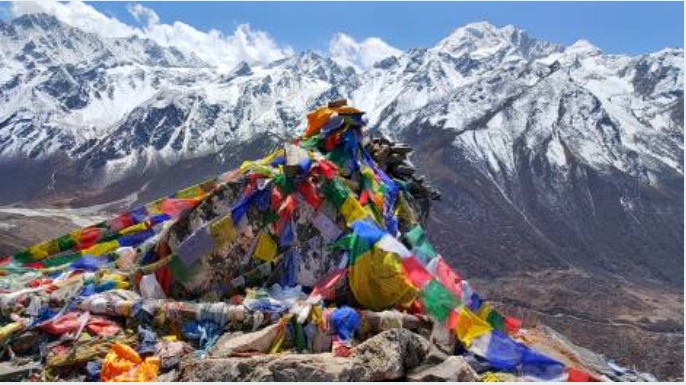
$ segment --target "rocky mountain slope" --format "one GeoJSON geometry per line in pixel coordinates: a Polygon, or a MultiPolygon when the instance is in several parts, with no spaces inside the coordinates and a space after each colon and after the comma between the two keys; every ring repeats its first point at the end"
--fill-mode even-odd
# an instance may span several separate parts
{"type": "MultiPolygon", "coordinates": [[[[0,24],[0,203],[85,205],[117,200],[135,191],[143,202],[236,166],[240,161],[263,155],[277,138],[290,137],[304,128],[303,114],[330,99],[348,98],[369,113],[370,127],[394,139],[406,141],[415,148],[414,162],[443,193],[444,200],[434,206],[430,226],[436,244],[469,276],[482,278],[484,287],[513,289],[511,279],[530,290],[557,285],[555,296],[545,291],[536,298],[503,298],[506,302],[533,307],[533,311],[565,314],[602,323],[625,311],[621,308],[593,308],[580,315],[577,296],[592,276],[603,284],[589,287],[605,299],[629,302],[637,298],[620,289],[627,282],[651,289],[645,303],[666,293],[683,299],[683,194],[683,49],[667,49],[642,56],[606,55],[585,40],[566,47],[536,39],[516,28],[477,23],[460,28],[433,47],[401,52],[383,45],[378,61],[366,70],[352,49],[334,52],[332,57],[309,51],[266,64],[242,63],[229,72],[219,71],[193,54],[140,38],[105,38],[73,28],[48,15],[33,14],[0,24]],[[531,274],[563,275],[567,279],[535,282],[531,274]]],[[[669,311],[660,313],[654,305],[643,320],[627,320],[635,328],[683,347],[683,309],[676,300],[669,311]]],[[[653,371],[662,377],[678,375],[672,364],[653,371]]],[[[619,345],[604,341],[591,349],[616,352],[619,345]]],[[[568,335],[589,326],[581,321],[568,335]]],[[[631,326],[621,335],[632,337],[631,326]]]]}

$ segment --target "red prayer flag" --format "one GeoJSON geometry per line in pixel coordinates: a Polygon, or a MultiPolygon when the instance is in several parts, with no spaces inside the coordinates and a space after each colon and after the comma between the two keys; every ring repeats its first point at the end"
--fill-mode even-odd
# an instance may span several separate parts
{"type": "Polygon", "coordinates": [[[567,382],[601,382],[601,380],[590,374],[575,368],[569,368],[568,373],[568,377],[567,382]]]}
{"type": "Polygon", "coordinates": [[[403,259],[403,266],[408,279],[416,288],[421,289],[430,281],[433,279],[431,275],[422,264],[418,261],[416,257],[412,256],[411,257],[403,259]]]}
{"type": "Polygon", "coordinates": [[[437,277],[439,282],[443,284],[447,289],[453,293],[456,297],[461,298],[462,294],[462,287],[461,285],[462,279],[445,261],[441,256],[437,264],[436,271],[437,277]]]}

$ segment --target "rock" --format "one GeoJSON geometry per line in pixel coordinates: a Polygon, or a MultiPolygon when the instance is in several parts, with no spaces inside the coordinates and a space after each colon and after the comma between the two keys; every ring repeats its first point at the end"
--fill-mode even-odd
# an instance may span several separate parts
{"type": "Polygon", "coordinates": [[[354,381],[372,381],[393,380],[401,378],[410,370],[420,365],[425,359],[430,351],[431,345],[429,341],[422,337],[405,329],[392,329],[381,333],[359,345],[355,350],[356,367],[364,370],[355,371],[358,376],[354,381]]]}
{"type": "Polygon", "coordinates": [[[433,324],[432,332],[430,337],[430,341],[434,346],[443,351],[451,355],[455,352],[457,341],[456,336],[454,331],[449,329],[445,324],[437,322],[433,324]]]}
{"type": "Polygon", "coordinates": [[[194,381],[211,382],[256,381],[265,382],[279,381],[296,382],[305,381],[309,382],[330,381],[351,381],[353,377],[353,360],[349,358],[335,357],[329,353],[320,354],[293,354],[269,355],[241,358],[213,358],[182,363],[179,381],[187,382],[194,381]]]}
{"type": "Polygon", "coordinates": [[[410,154],[414,150],[410,146],[404,143],[395,143],[395,144],[392,148],[392,152],[401,154],[406,155],[410,154]]]}
{"type": "Polygon", "coordinates": [[[161,371],[166,372],[178,368],[180,362],[186,355],[194,350],[187,342],[181,341],[159,341],[156,347],[155,356],[159,357],[161,362],[161,371]]]}
{"type": "Polygon", "coordinates": [[[161,365],[161,369],[166,370],[172,370],[177,369],[179,365],[182,357],[178,356],[174,356],[172,357],[166,358],[162,360],[161,365]]]}
{"type": "Polygon", "coordinates": [[[331,353],[313,354],[296,354],[262,355],[249,357],[213,358],[202,360],[195,360],[181,363],[180,381],[314,381],[372,381],[395,380],[403,378],[409,371],[425,361],[430,349],[430,343],[424,338],[405,329],[393,329],[381,333],[359,345],[354,351],[354,355],[350,357],[334,357],[331,353]]]}
{"type": "Polygon", "coordinates": [[[430,350],[421,365],[422,367],[427,366],[433,366],[438,365],[444,362],[450,355],[444,352],[435,346],[431,346],[430,350]]]}
{"type": "Polygon", "coordinates": [[[341,99],[339,100],[329,101],[327,105],[327,107],[331,108],[335,108],[340,107],[347,106],[347,99],[341,99]]]}
{"type": "Polygon", "coordinates": [[[176,382],[179,376],[179,374],[178,370],[174,369],[170,371],[159,375],[156,382],[176,382]]]}
{"type": "Polygon", "coordinates": [[[31,373],[43,371],[42,365],[38,362],[21,363],[9,362],[2,362],[0,365],[0,382],[18,382],[23,380],[27,378],[31,373]]]}
{"type": "Polygon", "coordinates": [[[407,380],[414,382],[478,382],[480,378],[477,374],[461,356],[450,356],[439,365],[424,365],[407,375],[407,380]]]}
{"type": "Polygon", "coordinates": [[[40,333],[33,331],[26,331],[21,334],[13,341],[11,345],[12,349],[16,354],[23,355],[28,354],[38,349],[38,341],[40,337],[40,333]]]}
{"type": "Polygon", "coordinates": [[[214,358],[230,357],[238,353],[252,352],[267,353],[269,350],[278,332],[278,324],[274,324],[261,330],[254,332],[242,334],[238,333],[227,333],[220,337],[215,347],[209,355],[214,358]]]}
{"type": "Polygon", "coordinates": [[[402,154],[394,153],[390,153],[386,158],[386,162],[390,164],[398,164],[403,162],[406,158],[402,154]]]}

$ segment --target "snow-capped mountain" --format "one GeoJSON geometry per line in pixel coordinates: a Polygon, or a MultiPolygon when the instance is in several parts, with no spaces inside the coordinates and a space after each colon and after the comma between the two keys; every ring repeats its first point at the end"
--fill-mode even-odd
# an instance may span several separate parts
{"type": "Polygon", "coordinates": [[[68,26],[50,15],[30,14],[0,24],[0,171],[2,175],[1,202],[73,196],[85,201],[123,196],[139,189],[144,200],[235,166],[241,159],[259,157],[276,138],[292,137],[303,130],[305,113],[330,99],[347,98],[368,113],[372,127],[390,137],[407,141],[418,149],[414,159],[429,179],[444,190],[445,201],[438,205],[432,224],[443,237],[435,241],[453,249],[465,270],[488,276],[500,269],[563,268],[576,264],[664,280],[677,284],[683,281],[683,113],[683,49],[668,49],[642,56],[606,55],[585,40],[566,47],[539,40],[514,27],[477,23],[464,26],[433,46],[401,52],[378,41],[357,42],[342,34],[333,39],[331,57],[308,51],[266,64],[240,63],[231,72],[219,71],[190,52],[137,37],[103,37],[68,26]],[[484,267],[478,260],[495,254],[511,256],[484,267]]]}

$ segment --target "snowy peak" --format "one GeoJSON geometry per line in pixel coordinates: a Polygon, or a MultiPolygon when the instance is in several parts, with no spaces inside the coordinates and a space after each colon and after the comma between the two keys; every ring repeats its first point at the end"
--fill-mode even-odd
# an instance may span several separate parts
{"type": "Polygon", "coordinates": [[[32,67],[73,64],[74,65],[87,65],[91,63],[99,65],[110,65],[126,63],[134,63],[162,67],[178,67],[187,68],[208,67],[193,53],[184,52],[174,47],[163,47],[151,40],[132,35],[128,37],[113,38],[103,37],[69,26],[51,15],[39,13],[22,15],[0,28],[0,51],[6,57],[12,57],[18,61],[27,63],[32,67]]]}
{"type": "Polygon", "coordinates": [[[48,31],[58,28],[68,27],[55,17],[56,16],[45,14],[26,14],[16,18],[11,21],[10,25],[15,28],[20,28],[26,30],[30,29],[48,31]]]}
{"type": "Polygon", "coordinates": [[[467,56],[474,59],[486,59],[494,56],[503,59],[509,59],[519,58],[527,61],[546,56],[562,50],[561,46],[531,38],[522,30],[510,25],[500,28],[486,22],[479,22],[466,25],[457,29],[449,36],[438,43],[434,50],[449,53],[455,56],[467,56]]]}
{"type": "Polygon", "coordinates": [[[632,82],[635,92],[643,96],[676,95],[680,94],[683,107],[684,61],[684,53],[683,49],[664,49],[657,52],[641,56],[636,62],[633,67],[632,76],[633,74],[632,82]]]}
{"type": "Polygon", "coordinates": [[[302,77],[307,76],[319,80],[331,83],[342,82],[346,82],[347,80],[355,77],[354,70],[348,67],[342,67],[330,58],[322,55],[312,50],[306,51],[287,58],[276,61],[268,65],[267,68],[272,69],[282,69],[290,71],[289,75],[302,77]]]}
{"type": "Polygon", "coordinates": [[[389,45],[380,38],[373,37],[366,39],[362,42],[358,42],[350,36],[339,32],[330,42],[329,49],[329,53],[332,59],[342,66],[348,66],[354,68],[357,72],[362,72],[371,68],[377,63],[391,57],[402,55],[401,51],[389,45]]]}
{"type": "MultiPolygon", "coordinates": [[[[372,125],[390,135],[400,135],[417,125],[427,124],[461,134],[467,152],[501,170],[513,170],[512,143],[522,140],[533,148],[545,148],[552,134],[563,134],[561,118],[569,119],[568,134],[584,140],[563,139],[549,154],[560,154],[559,148],[573,149],[583,163],[595,166],[620,165],[620,170],[639,169],[616,160],[620,157],[632,159],[631,150],[653,163],[660,162],[682,173],[681,158],[670,146],[684,146],[671,136],[683,123],[678,111],[683,109],[683,50],[666,50],[638,57],[604,55],[588,41],[580,41],[566,48],[531,37],[513,26],[497,27],[488,23],[474,23],[458,29],[435,47],[401,51],[374,37],[360,42],[342,33],[331,40],[330,55],[307,50],[266,64],[249,61],[238,62],[229,72],[206,64],[184,48],[162,45],[134,34],[126,37],[105,37],[82,31],[45,14],[30,14],[0,26],[0,158],[16,156],[43,159],[64,155],[70,159],[91,158],[87,163],[125,172],[142,168],[140,162],[161,158],[168,164],[215,153],[226,146],[239,146],[264,133],[303,129],[300,116],[331,99],[346,98],[367,111],[372,125]],[[622,139],[600,149],[587,144],[598,130],[617,131],[622,139]],[[491,142],[490,134],[498,133],[503,142],[491,142]],[[466,132],[485,133],[473,135],[473,142],[466,141],[466,132]],[[644,144],[662,142],[661,148],[644,144]]],[[[550,161],[561,166],[560,156],[550,157],[550,161]]]]}
{"type": "Polygon", "coordinates": [[[602,51],[597,47],[587,40],[582,39],[577,41],[571,45],[565,48],[564,54],[567,54],[583,56],[596,56],[602,54],[602,51]]]}

